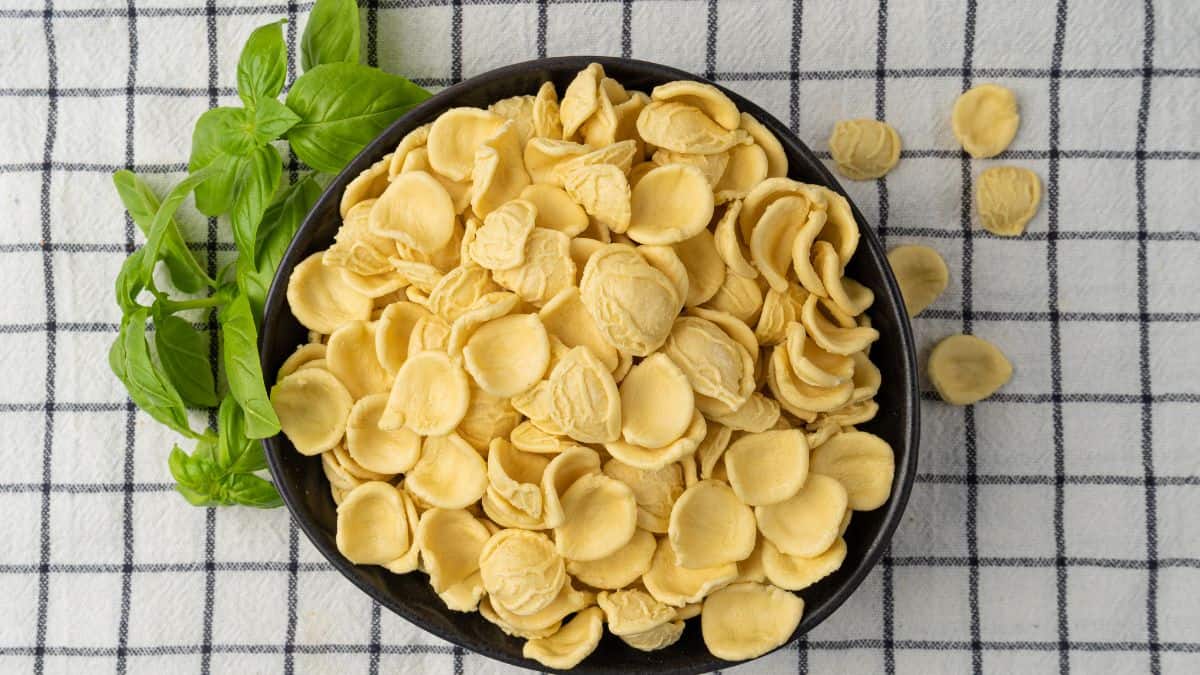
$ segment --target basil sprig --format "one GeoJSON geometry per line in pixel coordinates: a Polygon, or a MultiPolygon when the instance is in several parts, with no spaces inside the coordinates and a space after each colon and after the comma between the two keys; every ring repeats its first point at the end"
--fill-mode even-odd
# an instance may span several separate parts
{"type": "Polygon", "coordinates": [[[115,279],[115,296],[122,313],[119,332],[108,354],[111,369],[125,387],[132,402],[157,421],[196,442],[190,454],[175,445],[167,461],[178,491],[196,506],[233,505],[272,508],[282,504],[275,486],[259,474],[267,467],[261,440],[281,430],[267,391],[258,356],[258,330],[267,291],[288,244],[322,191],[323,174],[306,171],[292,184],[285,180],[279,142],[287,140],[296,158],[319,173],[337,173],[375,136],[429,93],[405,79],[361,64],[358,8],[354,0],[316,0],[299,46],[303,74],[292,83],[285,102],[278,100],[286,85],[287,55],[281,20],[256,28],[243,47],[237,66],[237,88],[242,107],[216,107],[199,116],[193,131],[188,176],[173,187],[163,201],[132,171],[117,171],[113,183],[132,220],[146,237],[146,244],[129,255],[115,279]],[[193,254],[173,217],[189,194],[194,196],[197,210],[228,226],[239,257],[213,278],[193,254]],[[216,429],[193,430],[189,411],[218,408],[216,429]],[[215,309],[218,329],[212,336],[205,327],[209,312],[215,309]]]}

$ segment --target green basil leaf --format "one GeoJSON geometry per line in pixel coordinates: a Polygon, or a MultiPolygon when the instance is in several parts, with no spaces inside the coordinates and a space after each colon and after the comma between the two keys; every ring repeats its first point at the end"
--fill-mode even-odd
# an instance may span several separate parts
{"type": "Polygon", "coordinates": [[[258,441],[249,439],[244,434],[244,413],[230,394],[222,400],[218,416],[219,437],[215,461],[222,470],[229,474],[253,472],[266,468],[266,460],[262,445],[258,441]]]}
{"type": "Polygon", "coordinates": [[[243,409],[245,416],[245,432],[247,437],[254,439],[269,437],[279,432],[279,422],[267,393],[258,354],[256,328],[249,302],[245,296],[238,294],[219,310],[218,318],[222,328],[222,351],[226,375],[231,393],[243,409]]]}
{"type": "Polygon", "coordinates": [[[344,62],[357,64],[360,59],[360,31],[358,6],[355,0],[317,0],[310,13],[307,24],[302,36],[300,48],[302,68],[306,71],[323,64],[344,62]]]}
{"type": "MultiPolygon", "coordinates": [[[[173,218],[168,224],[164,242],[164,261],[168,268],[174,286],[185,293],[196,293],[206,286],[214,284],[187,246],[173,218]]],[[[134,222],[144,234],[148,233],[155,213],[159,206],[159,201],[151,189],[133,173],[127,170],[122,170],[113,174],[113,181],[122,202],[134,222]]]]}
{"type": "Polygon", "coordinates": [[[217,443],[208,439],[199,439],[196,443],[192,456],[206,460],[211,462],[215,461],[215,456],[217,443]]]}
{"type": "Polygon", "coordinates": [[[114,372],[125,386],[132,401],[154,419],[190,438],[199,438],[203,436],[191,430],[187,417],[186,409],[179,393],[151,357],[145,334],[145,324],[148,317],[148,309],[140,308],[125,316],[117,338],[123,343],[119,348],[115,345],[110,351],[110,362],[114,372]],[[113,364],[114,359],[122,359],[123,363],[113,364]]]}
{"type": "Polygon", "coordinates": [[[364,146],[409,109],[429,96],[428,92],[404,78],[386,73],[377,69],[351,63],[334,63],[317,66],[297,79],[288,93],[287,105],[302,118],[287,134],[292,149],[301,160],[317,170],[332,173],[340,171],[364,146]]]}
{"type": "Polygon", "coordinates": [[[196,190],[196,206],[204,215],[217,216],[226,213],[232,208],[237,186],[236,179],[241,169],[242,157],[256,146],[253,134],[245,130],[251,126],[244,110],[237,108],[214,108],[200,116],[193,131],[189,171],[194,172],[206,167],[213,166],[220,168],[220,172],[196,190]],[[224,148],[240,150],[231,154],[224,148]]]}
{"type": "Polygon", "coordinates": [[[218,404],[214,379],[209,360],[208,341],[204,333],[196,329],[187,321],[168,314],[157,317],[155,321],[155,344],[159,359],[168,378],[175,387],[186,404],[196,408],[211,408],[218,404]]]}
{"type": "Polygon", "coordinates": [[[238,178],[238,189],[230,216],[234,240],[242,256],[254,256],[258,226],[279,185],[282,171],[282,160],[273,146],[267,145],[253,151],[248,157],[238,178]]]}
{"type": "Polygon", "coordinates": [[[251,34],[242,49],[237,68],[237,85],[239,95],[247,107],[255,106],[260,99],[274,99],[281,91],[285,81],[287,56],[281,27],[287,20],[281,20],[257,28],[251,34]]]}
{"type": "Polygon", "coordinates": [[[146,281],[142,276],[143,267],[142,263],[145,248],[137,250],[127,257],[119,271],[115,283],[115,293],[118,304],[124,314],[128,314],[141,307],[137,300],[138,296],[146,286],[146,281]]]}
{"type": "Polygon", "coordinates": [[[205,507],[218,505],[219,479],[219,471],[211,460],[201,455],[199,449],[189,457],[178,445],[174,445],[169,455],[168,464],[171,473],[177,483],[176,488],[187,501],[193,505],[205,507]]]}
{"type": "Polygon", "coordinates": [[[240,292],[248,298],[256,321],[260,321],[268,290],[280,262],[298,228],[323,191],[311,174],[307,174],[279,195],[266,212],[258,228],[255,258],[240,256],[237,261],[237,281],[240,292]]]}
{"type": "Polygon", "coordinates": [[[173,188],[155,213],[149,229],[141,263],[141,279],[149,284],[152,278],[154,268],[172,219],[182,202],[189,194],[219,171],[218,167],[205,167],[193,173],[179,183],[173,188]]]}
{"type": "Polygon", "coordinates": [[[238,473],[225,476],[221,481],[221,488],[220,492],[223,504],[237,504],[265,509],[280,507],[283,503],[276,488],[271,482],[250,473],[238,473]]]}
{"type": "Polygon", "coordinates": [[[256,144],[262,146],[280,137],[300,121],[300,117],[285,105],[274,98],[261,98],[253,112],[253,132],[256,144]]]}

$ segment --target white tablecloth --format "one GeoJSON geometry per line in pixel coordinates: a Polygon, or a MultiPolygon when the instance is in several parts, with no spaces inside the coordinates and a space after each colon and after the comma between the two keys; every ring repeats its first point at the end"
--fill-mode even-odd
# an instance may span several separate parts
{"type": "MultiPolygon", "coordinates": [[[[364,4],[365,49],[371,61],[435,88],[503,64],[549,54],[615,54],[660,61],[711,77],[764,105],[822,153],[835,119],[886,118],[903,136],[904,158],[884,180],[845,185],[888,244],[923,243],[940,250],[952,270],[949,290],[914,325],[923,352],[945,335],[968,330],[997,344],[1015,363],[1015,376],[999,395],[967,409],[924,398],[920,476],[889,555],[844,607],[803,641],[737,672],[1200,672],[1200,93],[1200,4],[1189,0],[1017,2],[842,0],[779,2],[437,2],[383,0],[364,4]],[[1022,125],[1009,151],[992,161],[963,159],[948,126],[950,106],[964,87],[986,80],[1012,87],[1021,102],[1022,125]],[[973,215],[973,180],[984,168],[1002,163],[1031,168],[1045,181],[1042,207],[1022,238],[999,239],[980,230],[973,215]]],[[[132,408],[104,361],[120,315],[111,296],[113,277],[136,238],[109,182],[112,171],[131,166],[161,189],[182,176],[194,118],[211,105],[233,102],[237,52],[252,27],[285,16],[292,52],[309,5],[254,0],[0,0],[0,468],[0,672],[502,672],[508,668],[440,641],[378,607],[327,566],[281,510],[194,509],[172,491],[165,458],[175,438],[132,408]]],[[[201,253],[230,256],[229,234],[189,211],[183,216],[201,253]]]]}

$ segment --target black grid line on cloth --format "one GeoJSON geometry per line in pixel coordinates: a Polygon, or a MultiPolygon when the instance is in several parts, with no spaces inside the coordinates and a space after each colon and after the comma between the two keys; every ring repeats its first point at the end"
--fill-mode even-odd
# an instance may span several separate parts
{"type": "Polygon", "coordinates": [[[547,54],[548,5],[547,0],[537,0],[537,16],[536,51],[538,58],[545,58],[547,54]]]}
{"type": "MultiPolygon", "coordinates": [[[[292,675],[295,671],[294,649],[298,623],[299,573],[301,566],[299,562],[299,531],[295,519],[289,516],[288,521],[286,612],[283,658],[283,671],[285,675],[292,675]]],[[[298,7],[296,1],[292,0],[288,2],[285,44],[287,57],[285,82],[294,82],[297,74],[297,25],[298,7]]],[[[298,174],[295,157],[289,145],[288,153],[289,157],[288,174],[290,183],[295,183],[298,174]]]]}
{"type": "MultiPolygon", "coordinates": [[[[1055,481],[1053,513],[1053,530],[1056,558],[1055,580],[1057,635],[1061,646],[1069,643],[1068,596],[1068,567],[1065,563],[1066,553],[1065,520],[1065,447],[1062,399],[1062,370],[1058,270],[1058,245],[1059,167],[1058,148],[1060,137],[1060,107],[1061,85],[1058,74],[1061,70],[1066,35],[1068,14],[1067,0],[1059,0],[1056,9],[1056,24],[1051,59],[1051,76],[1049,82],[1049,138],[1050,153],[1047,174],[1047,257],[1049,330],[1052,397],[1052,429],[1055,481]]],[[[1060,647],[1058,661],[1060,674],[1070,673],[1070,651],[1060,647]]]]}
{"type": "MultiPolygon", "coordinates": [[[[799,108],[800,104],[799,87],[800,78],[791,76],[798,71],[799,66],[801,41],[804,34],[803,28],[804,8],[803,0],[793,0],[792,9],[791,41],[789,56],[789,129],[794,133],[798,133],[799,127],[799,108]]],[[[802,634],[796,642],[797,648],[797,673],[807,673],[809,669],[809,642],[807,634],[802,634]]]]}
{"type": "MultiPolygon", "coordinates": [[[[38,576],[38,597],[34,661],[34,672],[39,675],[43,672],[48,622],[51,549],[50,532],[54,430],[57,336],[54,326],[56,319],[53,253],[47,248],[42,248],[43,278],[47,321],[43,457],[42,476],[43,481],[40,520],[40,562],[38,576]]],[[[53,241],[51,207],[52,170],[50,166],[56,139],[58,118],[58,101],[54,91],[57,86],[58,69],[54,31],[53,0],[46,0],[43,27],[47,50],[47,81],[49,89],[46,132],[44,148],[40,198],[42,241],[47,244],[53,241]]]]}
{"type": "MultiPolygon", "coordinates": [[[[1157,503],[1154,463],[1152,386],[1150,367],[1150,324],[1144,320],[1139,320],[1139,380],[1143,400],[1141,408],[1141,451],[1145,482],[1145,513],[1147,572],[1146,623],[1150,672],[1155,675],[1161,672],[1161,662],[1158,628],[1157,503]]],[[[1138,243],[1137,249],[1138,311],[1144,315],[1149,309],[1148,245],[1143,234],[1147,231],[1146,194],[1146,169],[1144,157],[1151,99],[1152,76],[1147,72],[1153,65],[1154,43],[1154,9],[1152,0],[1144,0],[1144,15],[1143,68],[1147,70],[1142,79],[1136,136],[1135,184],[1138,243]]]]}
{"type": "Polygon", "coordinates": [[[623,0],[622,4],[621,43],[621,56],[629,59],[632,55],[632,18],[633,0],[623,0]]]}
{"type": "Polygon", "coordinates": [[[706,36],[705,67],[704,76],[708,79],[713,79],[716,71],[717,55],[717,40],[719,9],[719,0],[708,0],[706,10],[706,36]]]}

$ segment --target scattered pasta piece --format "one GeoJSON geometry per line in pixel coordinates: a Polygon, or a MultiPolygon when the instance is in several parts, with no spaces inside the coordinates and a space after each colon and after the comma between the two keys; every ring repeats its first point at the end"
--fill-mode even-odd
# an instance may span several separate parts
{"type": "Polygon", "coordinates": [[[913,317],[934,303],[948,285],[949,273],[945,262],[937,251],[929,247],[918,245],[904,245],[892,249],[888,252],[887,257],[900,289],[909,316],[913,317]]]}
{"type": "Polygon", "coordinates": [[[283,432],[301,454],[316,455],[331,449],[341,442],[354,401],[346,389],[336,377],[323,368],[302,368],[283,379],[271,389],[271,401],[283,432]]]}
{"type": "Polygon", "coordinates": [[[930,354],[927,365],[927,372],[932,383],[943,400],[954,405],[969,405],[989,397],[1012,378],[1013,366],[1000,350],[989,342],[972,335],[955,335],[944,339],[936,345],[930,354]]]}
{"type": "Polygon", "coordinates": [[[543,638],[528,640],[523,647],[522,654],[525,658],[530,658],[549,668],[560,669],[571,669],[580,663],[597,648],[603,634],[603,611],[598,607],[590,607],[582,611],[551,635],[543,638]]]}
{"type": "Polygon", "coordinates": [[[786,643],[798,626],[803,612],[804,602],[798,597],[772,585],[744,582],[729,586],[715,593],[706,601],[701,614],[702,633],[705,644],[713,655],[725,660],[736,661],[758,657],[786,643]]]}
{"type": "Polygon", "coordinates": [[[1016,97],[1010,89],[996,84],[986,83],[975,86],[961,94],[954,104],[951,119],[953,133],[968,154],[978,159],[994,157],[1004,151],[1014,138],[1020,123],[1020,118],[1016,97]]]}
{"type": "Polygon", "coordinates": [[[1018,236],[1023,233],[1027,224],[1035,214],[1039,206],[1041,194],[1041,183],[1037,174],[1030,170],[1016,167],[1000,166],[987,169],[980,174],[977,183],[977,205],[982,226],[991,233],[1001,236],[1018,236]]]}
{"type": "Polygon", "coordinates": [[[900,158],[901,142],[896,130],[885,122],[867,119],[837,121],[829,141],[831,153],[838,169],[846,177],[855,180],[868,180],[882,177],[896,165],[900,158]]]}

